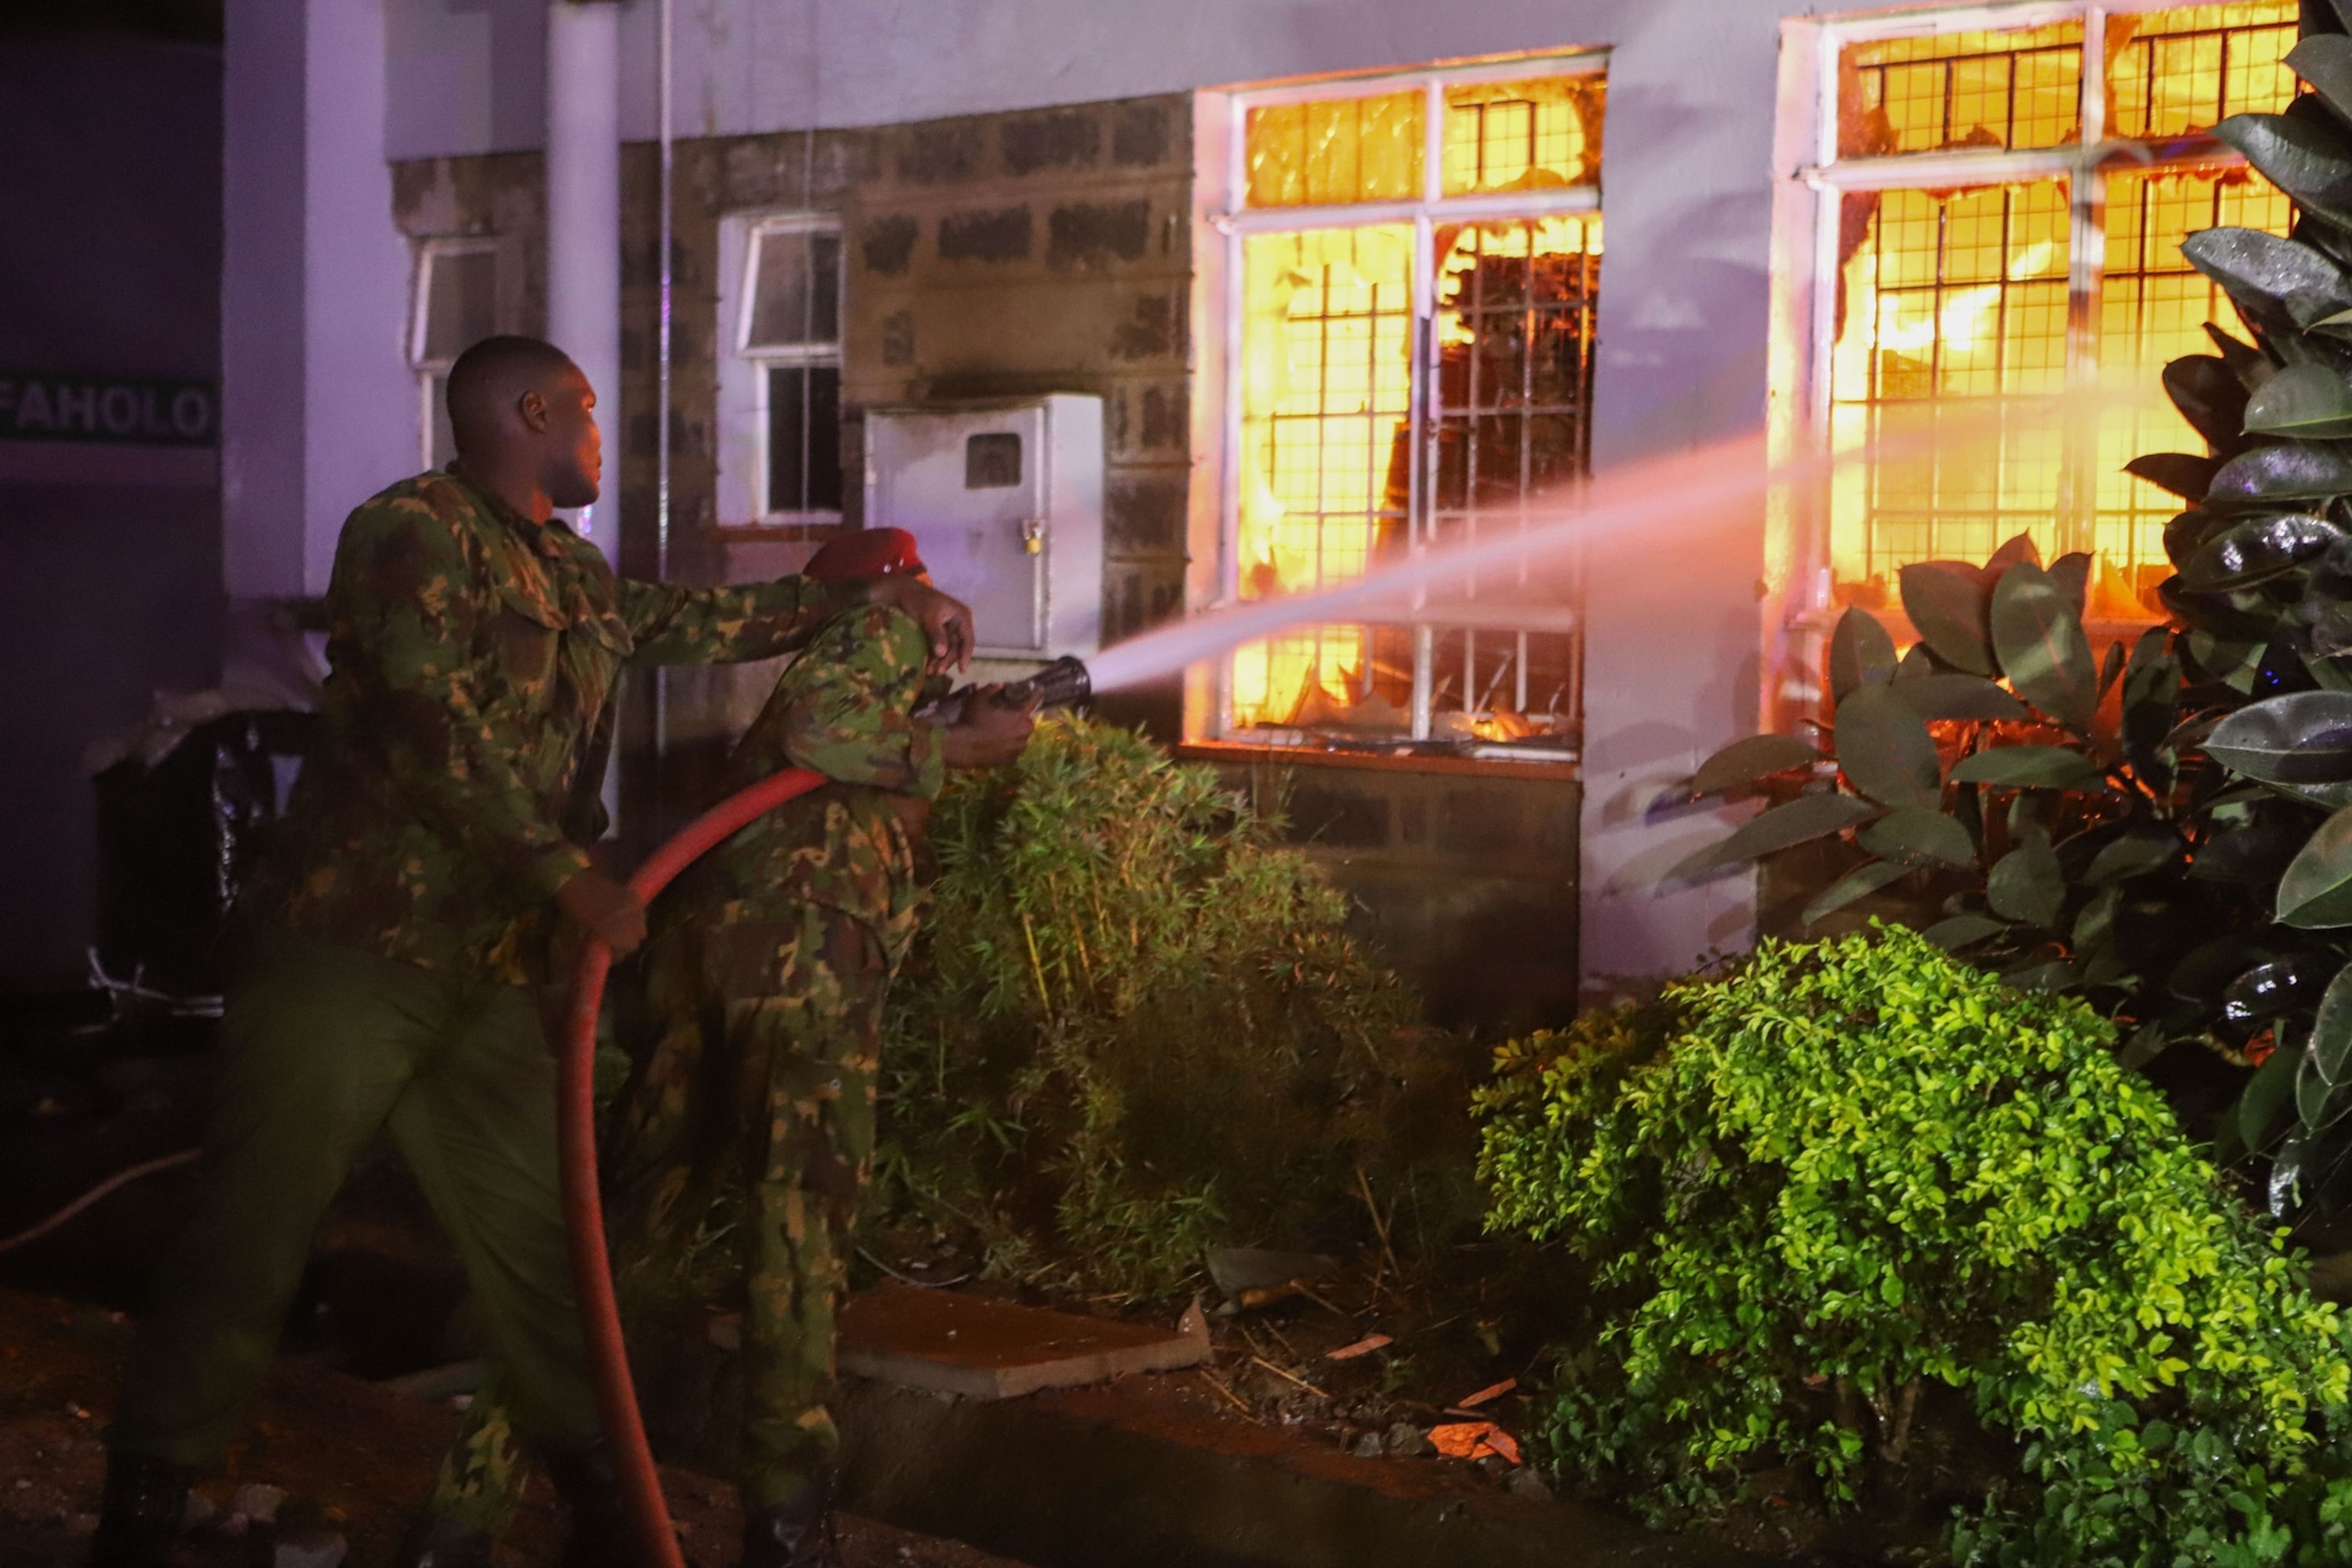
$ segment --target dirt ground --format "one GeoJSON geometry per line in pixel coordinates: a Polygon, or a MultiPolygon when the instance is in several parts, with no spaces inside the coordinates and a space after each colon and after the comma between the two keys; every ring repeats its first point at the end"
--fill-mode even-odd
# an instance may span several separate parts
{"type": "MultiPolygon", "coordinates": [[[[245,1439],[232,1453],[227,1474],[198,1488],[218,1521],[235,1521],[237,1489],[254,1482],[283,1489],[278,1513],[289,1543],[313,1543],[339,1534],[349,1543],[347,1568],[385,1568],[410,1510],[423,1495],[458,1418],[452,1407],[415,1399],[296,1356],[275,1364],[245,1439]]],[[[24,1292],[0,1290],[0,1568],[79,1568],[87,1551],[104,1470],[100,1438],[131,1327],[121,1313],[24,1292]]],[[[688,1561],[701,1568],[725,1568],[737,1561],[740,1519],[731,1485],[667,1468],[667,1489],[688,1561]]],[[[1019,1568],[967,1547],[851,1518],[843,1521],[842,1540],[846,1568],[1019,1568]]],[[[277,1531],[267,1527],[222,1530],[218,1522],[192,1533],[182,1556],[188,1568],[245,1568],[271,1562],[277,1531]]],[[[553,1498],[543,1484],[536,1485],[499,1555],[509,1567],[554,1562],[562,1533],[553,1498]]]]}

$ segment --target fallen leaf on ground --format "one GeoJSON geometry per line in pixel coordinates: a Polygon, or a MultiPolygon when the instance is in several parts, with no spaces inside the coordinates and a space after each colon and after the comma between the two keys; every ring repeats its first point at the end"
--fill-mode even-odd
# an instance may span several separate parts
{"type": "Polygon", "coordinates": [[[1436,1426],[1429,1433],[1429,1440],[1442,1456],[1474,1460],[1493,1453],[1514,1464],[1523,1463],[1517,1440],[1491,1421],[1470,1421],[1436,1426]]]}
{"type": "Polygon", "coordinates": [[[1339,1361],[1355,1358],[1385,1347],[1393,1342],[1391,1337],[1381,1333],[1373,1333],[1355,1342],[1328,1352],[1326,1359],[1339,1361]]]}
{"type": "Polygon", "coordinates": [[[1508,1378],[1464,1397],[1455,1403],[1461,1407],[1467,1408],[1480,1405],[1514,1390],[1517,1386],[1517,1378],[1508,1378]]]}

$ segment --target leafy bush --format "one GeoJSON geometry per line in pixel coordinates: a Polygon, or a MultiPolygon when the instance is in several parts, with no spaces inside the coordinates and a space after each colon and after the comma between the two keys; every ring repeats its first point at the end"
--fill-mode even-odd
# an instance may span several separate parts
{"type": "Polygon", "coordinates": [[[1837,625],[1828,659],[1832,705],[1824,750],[1782,735],[1749,737],[1709,760],[1695,781],[1696,793],[1790,786],[1832,754],[1835,767],[1680,868],[1692,876],[1819,837],[1847,837],[1870,857],[1807,908],[1809,924],[1896,882],[1942,906],[1927,934],[2026,985],[2074,992],[2127,1022],[2135,1062],[2186,1042],[2255,1069],[2213,1131],[2221,1153],[2265,1153],[2273,1212],[2305,1202],[2325,1214],[2352,1204],[2352,56],[2344,5],[2307,4],[2290,63],[2314,89],[2280,114],[2237,114],[2213,131],[2297,203],[2292,237],[2226,226],[2189,235],[2182,254],[2231,298],[2251,342],[2209,325],[2217,353],[2185,356],[2165,366],[2162,384],[2207,451],[2144,455],[2127,469],[2183,500],[2163,538],[2176,573],[2157,590],[2169,620],[2096,659],[2082,619],[2088,556],[2069,554],[2043,570],[2022,535],[1982,565],[1944,560],[1904,568],[1901,604],[1919,639],[1899,660],[1885,627],[1858,608],[1837,625]]]}
{"type": "Polygon", "coordinates": [[[1545,1442],[1563,1466],[1632,1482],[1654,1508],[1717,1503],[1737,1493],[1742,1471],[1780,1461],[1803,1466],[1833,1500],[1853,1499],[1870,1469],[1903,1464],[1924,1385],[1962,1390],[1988,1435],[2018,1443],[2016,1479],[1955,1523],[1953,1554],[1966,1563],[2179,1564],[2345,1562],[2352,1552],[2352,1483],[2339,1454],[2318,1465],[2324,1425],[2342,1418],[2351,1373],[2336,1314],[2307,1294],[2302,1265],[2234,1205],[2150,1087],[2113,1060],[2108,1026],[2077,1001],[2015,992],[1901,929],[1806,947],[1770,943],[1722,980],[1678,984],[1650,1009],[1604,1014],[1504,1048],[1496,1082],[1479,1094],[1494,1228],[1565,1240],[1598,1267],[1600,1334],[1555,1383],[1545,1442]]]}
{"type": "Polygon", "coordinates": [[[1416,999],[1345,935],[1346,901],[1201,766],[1183,766],[1131,731],[1077,721],[1045,724],[1016,769],[957,777],[939,802],[929,836],[940,866],[923,935],[895,992],[885,1054],[887,1115],[879,1199],[978,1230],[995,1273],[1138,1297],[1174,1292],[1211,1244],[1339,1243],[1363,1219],[1360,1163],[1383,1188],[1442,1202],[1448,1152],[1463,1223],[1475,1215],[1468,1142],[1458,1115],[1469,1072],[1445,1037],[1415,1027],[1416,999]],[[1412,1110],[1436,1095],[1453,1113],[1414,1133],[1412,1110]]]}

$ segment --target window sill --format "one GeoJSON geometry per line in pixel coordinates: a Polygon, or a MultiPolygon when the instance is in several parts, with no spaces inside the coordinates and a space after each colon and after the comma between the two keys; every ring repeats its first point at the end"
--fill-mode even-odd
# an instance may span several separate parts
{"type": "Polygon", "coordinates": [[[1201,739],[1181,743],[1175,749],[1179,760],[1229,763],[1265,763],[1366,771],[1570,781],[1580,779],[1580,765],[1575,762],[1489,755],[1465,756],[1360,750],[1338,750],[1305,744],[1271,744],[1201,739]]]}

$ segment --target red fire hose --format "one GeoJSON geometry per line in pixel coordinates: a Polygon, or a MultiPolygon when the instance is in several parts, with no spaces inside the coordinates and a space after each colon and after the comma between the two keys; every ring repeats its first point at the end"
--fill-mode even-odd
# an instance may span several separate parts
{"type": "MultiPolygon", "coordinates": [[[[559,1063],[559,1127],[562,1192],[573,1279],[584,1326],[591,1372],[604,1427],[614,1452],[625,1502],[653,1568],[685,1568],[637,1406],[607,1258],[597,1172],[593,1073],[598,1017],[612,956],[608,943],[593,938],[583,944],[559,1063]]],[[[783,771],[721,802],[662,846],[629,879],[628,887],[646,904],[693,861],[767,811],[825,782],[813,770],[783,771]]]]}

